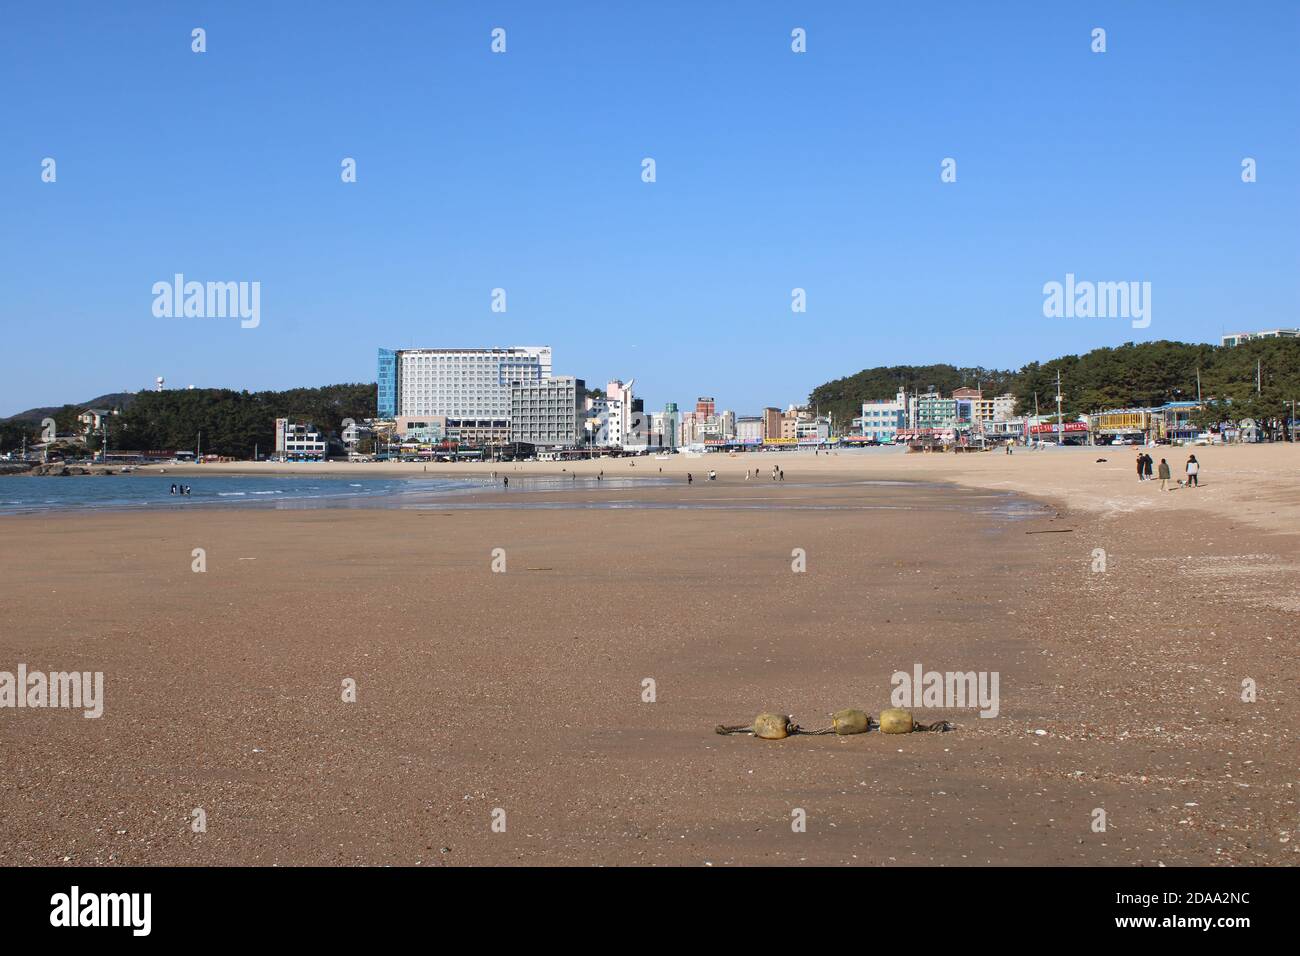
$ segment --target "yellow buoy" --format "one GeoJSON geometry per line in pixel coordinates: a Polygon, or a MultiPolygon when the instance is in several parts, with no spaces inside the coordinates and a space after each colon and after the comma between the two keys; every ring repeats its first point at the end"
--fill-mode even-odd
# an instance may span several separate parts
{"type": "Polygon", "coordinates": [[[911,733],[914,728],[914,719],[910,711],[900,708],[890,708],[881,712],[879,720],[881,733],[892,734],[911,733]]]}
{"type": "Polygon", "coordinates": [[[752,727],[754,735],[760,738],[773,740],[787,738],[794,730],[794,726],[787,716],[773,713],[761,713],[755,719],[752,727]]]}
{"type": "Polygon", "coordinates": [[[841,735],[859,734],[867,731],[870,726],[870,717],[864,711],[853,709],[844,709],[831,714],[832,726],[836,734],[841,735]]]}

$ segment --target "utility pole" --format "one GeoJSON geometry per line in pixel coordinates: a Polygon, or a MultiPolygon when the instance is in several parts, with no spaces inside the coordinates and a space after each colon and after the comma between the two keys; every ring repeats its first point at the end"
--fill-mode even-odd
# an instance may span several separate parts
{"type": "Polygon", "coordinates": [[[1064,436],[1062,418],[1062,397],[1061,390],[1060,373],[1058,368],[1057,377],[1056,398],[1058,423],[1057,424],[1057,435],[1058,441],[1063,448],[1064,445],[1064,436]]]}

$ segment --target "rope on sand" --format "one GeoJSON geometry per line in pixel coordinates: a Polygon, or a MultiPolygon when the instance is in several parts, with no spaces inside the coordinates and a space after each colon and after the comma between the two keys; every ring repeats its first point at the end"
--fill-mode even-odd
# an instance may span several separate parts
{"type": "Polygon", "coordinates": [[[946,732],[955,729],[951,721],[941,720],[926,724],[915,721],[911,712],[896,707],[882,712],[878,720],[862,711],[850,709],[838,711],[832,715],[832,726],[814,730],[802,729],[791,716],[767,712],[759,714],[749,725],[715,725],[715,733],[720,735],[747,734],[764,739],[783,739],[794,736],[851,735],[876,730],[883,733],[946,732]]]}

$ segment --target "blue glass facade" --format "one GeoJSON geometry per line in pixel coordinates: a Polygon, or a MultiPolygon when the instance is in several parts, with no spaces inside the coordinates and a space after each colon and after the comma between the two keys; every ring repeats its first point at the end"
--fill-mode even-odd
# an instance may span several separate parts
{"type": "Polygon", "coordinates": [[[380,348],[378,352],[377,399],[377,413],[380,418],[396,418],[397,378],[396,351],[380,348]]]}

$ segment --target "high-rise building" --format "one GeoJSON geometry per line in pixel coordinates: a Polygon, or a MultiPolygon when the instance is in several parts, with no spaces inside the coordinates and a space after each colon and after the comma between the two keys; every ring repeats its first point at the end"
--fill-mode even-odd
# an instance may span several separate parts
{"type": "Polygon", "coordinates": [[[736,417],[735,413],[729,410],[724,410],[718,418],[720,437],[724,439],[730,439],[736,437],[736,417]]]}
{"type": "Polygon", "coordinates": [[[644,435],[632,436],[632,419],[635,402],[633,394],[634,378],[625,384],[620,380],[608,381],[606,388],[606,403],[607,411],[599,443],[614,447],[622,447],[626,444],[637,444],[637,438],[643,445],[644,435]]]}
{"type": "Polygon", "coordinates": [[[762,439],[778,439],[782,437],[782,414],[780,409],[775,407],[765,407],[762,413],[762,439]]]}
{"type": "Polygon", "coordinates": [[[650,442],[651,446],[669,449],[677,448],[679,437],[678,433],[679,423],[677,404],[670,402],[665,404],[664,412],[651,414],[651,435],[650,442]]]}
{"type": "Polygon", "coordinates": [[[799,414],[797,409],[793,405],[781,414],[780,427],[780,433],[779,437],[784,440],[793,440],[797,438],[797,424],[799,420],[799,414]]]}
{"type": "Polygon", "coordinates": [[[695,410],[696,415],[704,419],[715,416],[715,400],[711,397],[698,397],[695,410]]]}
{"type": "Polygon", "coordinates": [[[510,388],[513,381],[539,381],[551,378],[552,360],[551,347],[541,346],[503,348],[378,350],[378,413],[381,418],[404,416],[445,416],[451,419],[473,422],[475,430],[494,429],[493,423],[507,424],[510,412],[510,388]]]}
{"type": "Polygon", "coordinates": [[[585,381],[569,376],[558,376],[540,380],[515,382],[511,386],[510,441],[550,447],[574,447],[582,440],[585,411],[585,381]]]}

